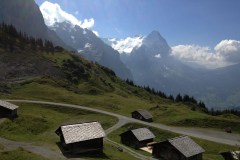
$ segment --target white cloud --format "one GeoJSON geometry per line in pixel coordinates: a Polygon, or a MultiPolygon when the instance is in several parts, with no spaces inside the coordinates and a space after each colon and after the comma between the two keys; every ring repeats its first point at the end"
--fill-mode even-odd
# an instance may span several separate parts
{"type": "Polygon", "coordinates": [[[180,45],[173,47],[172,46],[172,51],[171,55],[180,60],[186,63],[190,63],[193,64],[193,63],[204,66],[204,67],[213,69],[216,68],[227,66],[236,63],[240,63],[240,41],[232,40],[224,40],[215,46],[215,47],[213,51],[208,47],[203,47],[196,45],[180,45]]]}
{"type": "Polygon", "coordinates": [[[109,39],[109,40],[112,44],[111,46],[120,53],[123,53],[130,54],[134,48],[139,48],[142,44],[144,37],[140,36],[138,37],[129,37],[125,39],[122,39],[118,40],[114,38],[113,39],[109,39]]]}
{"type": "Polygon", "coordinates": [[[240,41],[232,40],[224,40],[222,41],[214,48],[217,53],[223,56],[224,56],[227,61],[235,63],[239,63],[240,61],[240,41]]]}
{"type": "MultiPolygon", "coordinates": [[[[73,25],[77,25],[83,28],[88,28],[88,29],[93,27],[94,25],[94,20],[93,18],[89,19],[84,19],[84,21],[79,20],[73,15],[66,12],[61,9],[60,5],[56,3],[53,3],[46,1],[40,6],[40,9],[44,18],[45,23],[47,26],[51,26],[55,24],[54,23],[58,22],[62,22],[67,21],[71,23],[73,25]]],[[[76,15],[76,12],[75,13],[76,15]]]]}

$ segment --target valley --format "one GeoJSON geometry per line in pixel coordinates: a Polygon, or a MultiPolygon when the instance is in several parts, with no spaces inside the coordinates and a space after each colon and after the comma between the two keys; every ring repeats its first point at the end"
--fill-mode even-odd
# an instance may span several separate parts
{"type": "MultiPolygon", "coordinates": [[[[181,134],[190,135],[194,137],[199,137],[204,139],[208,139],[214,141],[231,144],[232,146],[221,144],[222,148],[219,150],[212,150],[213,146],[216,146],[220,144],[204,140],[198,139],[195,140],[199,143],[208,151],[204,155],[205,159],[209,160],[214,159],[221,159],[218,153],[229,148],[236,149],[239,147],[233,147],[239,143],[235,141],[239,139],[239,135],[224,136],[219,139],[215,136],[220,134],[213,131],[212,137],[207,138],[210,134],[209,130],[205,136],[203,130],[196,130],[191,133],[191,129],[175,128],[153,123],[148,123],[136,120],[119,115],[97,109],[90,108],[76,105],[65,104],[48,102],[37,101],[19,100],[10,100],[8,101],[13,102],[22,107],[20,109],[19,117],[16,122],[6,121],[0,126],[2,127],[0,131],[1,135],[4,137],[12,140],[21,141],[33,142],[34,145],[49,147],[55,152],[55,154],[61,155],[58,148],[55,143],[57,142],[57,137],[54,133],[54,129],[61,123],[69,123],[85,121],[93,121],[97,120],[103,124],[103,128],[107,129],[117,123],[117,119],[112,117],[117,117],[121,122],[121,119],[127,119],[120,125],[119,125],[110,132],[106,131],[109,138],[117,142],[117,146],[121,146],[118,138],[117,138],[119,134],[131,126],[131,127],[136,128],[140,127],[147,126],[157,135],[158,135],[156,140],[162,140],[173,137],[179,135],[172,132],[177,132],[181,134]],[[41,124],[37,125],[33,123],[27,125],[29,126],[24,125],[23,119],[29,118],[32,117],[39,118],[41,117],[45,120],[41,121],[47,125],[41,124]],[[27,131],[30,126],[33,130],[26,135],[27,131]],[[45,126],[47,127],[39,129],[34,126],[45,126]],[[106,114],[110,116],[106,120],[106,114]],[[236,136],[237,139],[230,140],[236,136]],[[46,140],[46,135],[49,135],[47,139],[46,140]],[[223,139],[227,137],[231,139],[223,139]]],[[[120,152],[116,150],[117,155],[111,155],[112,151],[110,152],[108,143],[109,143],[106,137],[106,145],[104,150],[104,154],[102,158],[111,159],[115,159],[120,154],[122,159],[123,158],[120,152]]],[[[135,159],[130,157],[133,156],[138,158],[138,154],[148,156],[151,156],[139,150],[129,152],[132,154],[126,156],[130,156],[129,159],[135,159]],[[139,152],[137,154],[133,154],[135,152],[139,152]]],[[[82,155],[80,159],[89,159],[88,155],[82,155]]],[[[128,152],[128,148],[126,151],[124,148],[124,152],[128,152]]],[[[94,155],[98,157],[102,155],[94,155]]],[[[42,122],[38,120],[37,123],[42,122]]],[[[229,133],[225,133],[226,135],[229,133]]]]}
{"type": "MultiPolygon", "coordinates": [[[[0,0],[0,160],[7,160],[48,160],[64,160],[68,159],[85,160],[148,160],[161,159],[165,156],[177,156],[176,160],[194,157],[200,160],[223,160],[222,152],[240,150],[240,113],[239,109],[240,100],[239,75],[240,75],[238,54],[240,50],[240,41],[229,39],[223,40],[211,48],[194,45],[172,45],[160,34],[166,35],[164,31],[159,32],[160,28],[149,32],[149,28],[144,30],[145,36],[139,35],[129,36],[130,32],[124,32],[115,27],[119,23],[110,24],[111,16],[104,12],[108,19],[104,19],[105,24],[94,26],[94,18],[88,18],[98,10],[97,3],[93,3],[96,8],[87,11],[88,15],[86,19],[78,20],[84,16],[76,9],[81,6],[70,6],[75,9],[74,14],[68,13],[74,11],[64,10],[58,3],[70,3],[70,1],[58,2],[53,2],[38,0],[0,0]],[[121,36],[109,38],[95,30],[106,27],[110,34],[112,28],[121,36]],[[165,146],[163,150],[158,151],[157,146],[165,146]],[[148,152],[141,150],[143,145],[148,152]],[[155,156],[159,153],[160,157],[155,156]]],[[[141,24],[135,28],[134,34],[138,32],[138,28],[145,26],[141,24]]],[[[130,15],[120,19],[123,21],[132,16],[130,15]]],[[[126,27],[129,23],[121,24],[126,27]]],[[[86,10],[92,7],[87,5],[86,10]]],[[[106,5],[106,0],[101,2],[106,5]]],[[[114,17],[116,23],[119,20],[114,17]]],[[[142,19],[143,15],[137,18],[142,19]]]]}

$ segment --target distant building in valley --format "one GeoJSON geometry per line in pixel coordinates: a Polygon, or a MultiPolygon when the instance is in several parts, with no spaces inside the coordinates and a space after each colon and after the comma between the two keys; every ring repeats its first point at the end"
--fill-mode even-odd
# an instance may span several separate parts
{"type": "Polygon", "coordinates": [[[202,148],[202,147],[195,143],[192,139],[187,136],[180,136],[182,137],[178,137],[166,140],[166,141],[159,142],[152,145],[152,153],[153,157],[162,159],[167,160],[202,160],[202,153],[206,151],[202,148]]]}
{"type": "Polygon", "coordinates": [[[149,122],[153,122],[153,117],[148,111],[144,110],[138,110],[134,111],[130,114],[132,114],[132,118],[138,119],[144,121],[149,122]]]}
{"type": "Polygon", "coordinates": [[[18,106],[17,106],[11,103],[5,101],[1,101],[0,99],[0,116],[3,117],[9,118],[11,119],[17,117],[17,109],[20,107],[18,106]]]}
{"type": "Polygon", "coordinates": [[[155,137],[155,136],[149,129],[145,128],[140,128],[131,130],[125,132],[120,135],[121,139],[121,142],[126,145],[129,146],[136,148],[139,148],[147,146],[148,143],[153,142],[153,140],[155,137]]]}
{"type": "Polygon", "coordinates": [[[61,146],[63,147],[64,151],[67,151],[71,153],[82,153],[92,151],[101,151],[102,153],[103,147],[103,138],[105,137],[105,133],[100,123],[98,122],[86,122],[88,123],[84,123],[67,125],[60,126],[55,132],[60,138],[61,146]]]}
{"type": "Polygon", "coordinates": [[[223,152],[219,153],[224,157],[225,160],[240,160],[240,151],[225,151],[227,152],[223,152]]]}

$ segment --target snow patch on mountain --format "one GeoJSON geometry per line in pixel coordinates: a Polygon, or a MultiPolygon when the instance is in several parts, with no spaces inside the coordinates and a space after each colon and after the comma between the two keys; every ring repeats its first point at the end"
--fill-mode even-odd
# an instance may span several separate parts
{"type": "Polygon", "coordinates": [[[99,33],[96,31],[91,31],[98,37],[100,37],[99,33]]]}
{"type": "Polygon", "coordinates": [[[118,39],[114,38],[108,39],[109,43],[113,49],[117,50],[120,53],[130,54],[134,48],[138,48],[142,45],[144,37],[142,36],[137,36],[133,37],[128,37],[124,39],[118,39]]]}
{"type": "Polygon", "coordinates": [[[91,44],[90,43],[86,43],[84,47],[85,48],[91,48],[91,44]]]}
{"type": "Polygon", "coordinates": [[[160,59],[161,58],[161,54],[157,54],[153,57],[160,59]]]}

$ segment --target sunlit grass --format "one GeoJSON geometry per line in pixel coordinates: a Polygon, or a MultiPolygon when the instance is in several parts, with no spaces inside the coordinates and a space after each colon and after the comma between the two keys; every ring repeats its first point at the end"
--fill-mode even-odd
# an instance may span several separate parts
{"type": "Polygon", "coordinates": [[[38,155],[36,155],[30,152],[24,150],[20,148],[15,150],[9,151],[0,152],[0,159],[3,160],[47,160],[47,159],[42,157],[38,155]]]}
{"type": "MultiPolygon", "coordinates": [[[[198,144],[206,151],[203,155],[203,159],[206,160],[223,160],[223,159],[221,155],[218,154],[223,151],[234,150],[239,150],[240,148],[238,147],[226,145],[209,141],[200,139],[198,138],[193,138],[194,141],[198,144]]],[[[145,126],[145,125],[138,124],[132,123],[134,124],[127,124],[113,132],[109,135],[108,136],[110,139],[119,143],[120,143],[120,134],[130,129],[140,128],[141,127],[146,127],[150,129],[154,134],[157,137],[153,140],[157,142],[159,141],[163,141],[180,135],[172,132],[166,131],[152,127],[145,126]]],[[[134,150],[142,154],[144,154],[143,151],[139,150],[134,150]]],[[[149,156],[151,155],[147,153],[146,153],[145,154],[149,156]]]]}
{"type": "Polygon", "coordinates": [[[87,106],[88,107],[97,108],[108,111],[120,114],[131,117],[131,112],[137,109],[146,109],[152,114],[154,118],[154,122],[177,126],[198,127],[211,128],[221,130],[223,131],[225,127],[231,127],[234,132],[240,133],[240,122],[239,117],[231,115],[225,116],[212,116],[205,113],[199,110],[192,110],[191,105],[189,106],[182,103],[175,103],[169,100],[164,99],[154,96],[150,97],[140,89],[135,88],[125,89],[126,88],[119,89],[118,85],[121,85],[117,83],[114,91],[110,92],[104,92],[104,91],[100,94],[91,94],[86,91],[90,88],[88,83],[81,83],[77,88],[78,92],[60,86],[55,84],[56,82],[51,80],[45,79],[47,80],[41,80],[31,81],[15,86],[12,90],[12,94],[0,95],[2,98],[17,99],[23,99],[42,100],[46,101],[67,103],[87,106]],[[138,90],[139,96],[132,93],[132,90],[138,90]]]}
{"type": "Polygon", "coordinates": [[[19,141],[25,141],[34,142],[38,144],[42,144],[46,145],[55,146],[55,144],[60,138],[55,134],[55,130],[62,124],[66,124],[86,122],[93,121],[99,121],[102,125],[105,130],[110,127],[116,123],[117,119],[113,117],[100,114],[92,112],[84,111],[78,109],[53,106],[46,105],[26,104],[18,104],[20,107],[18,113],[18,118],[12,121],[7,119],[4,123],[0,124],[0,133],[1,137],[4,137],[8,139],[19,141]]]}

